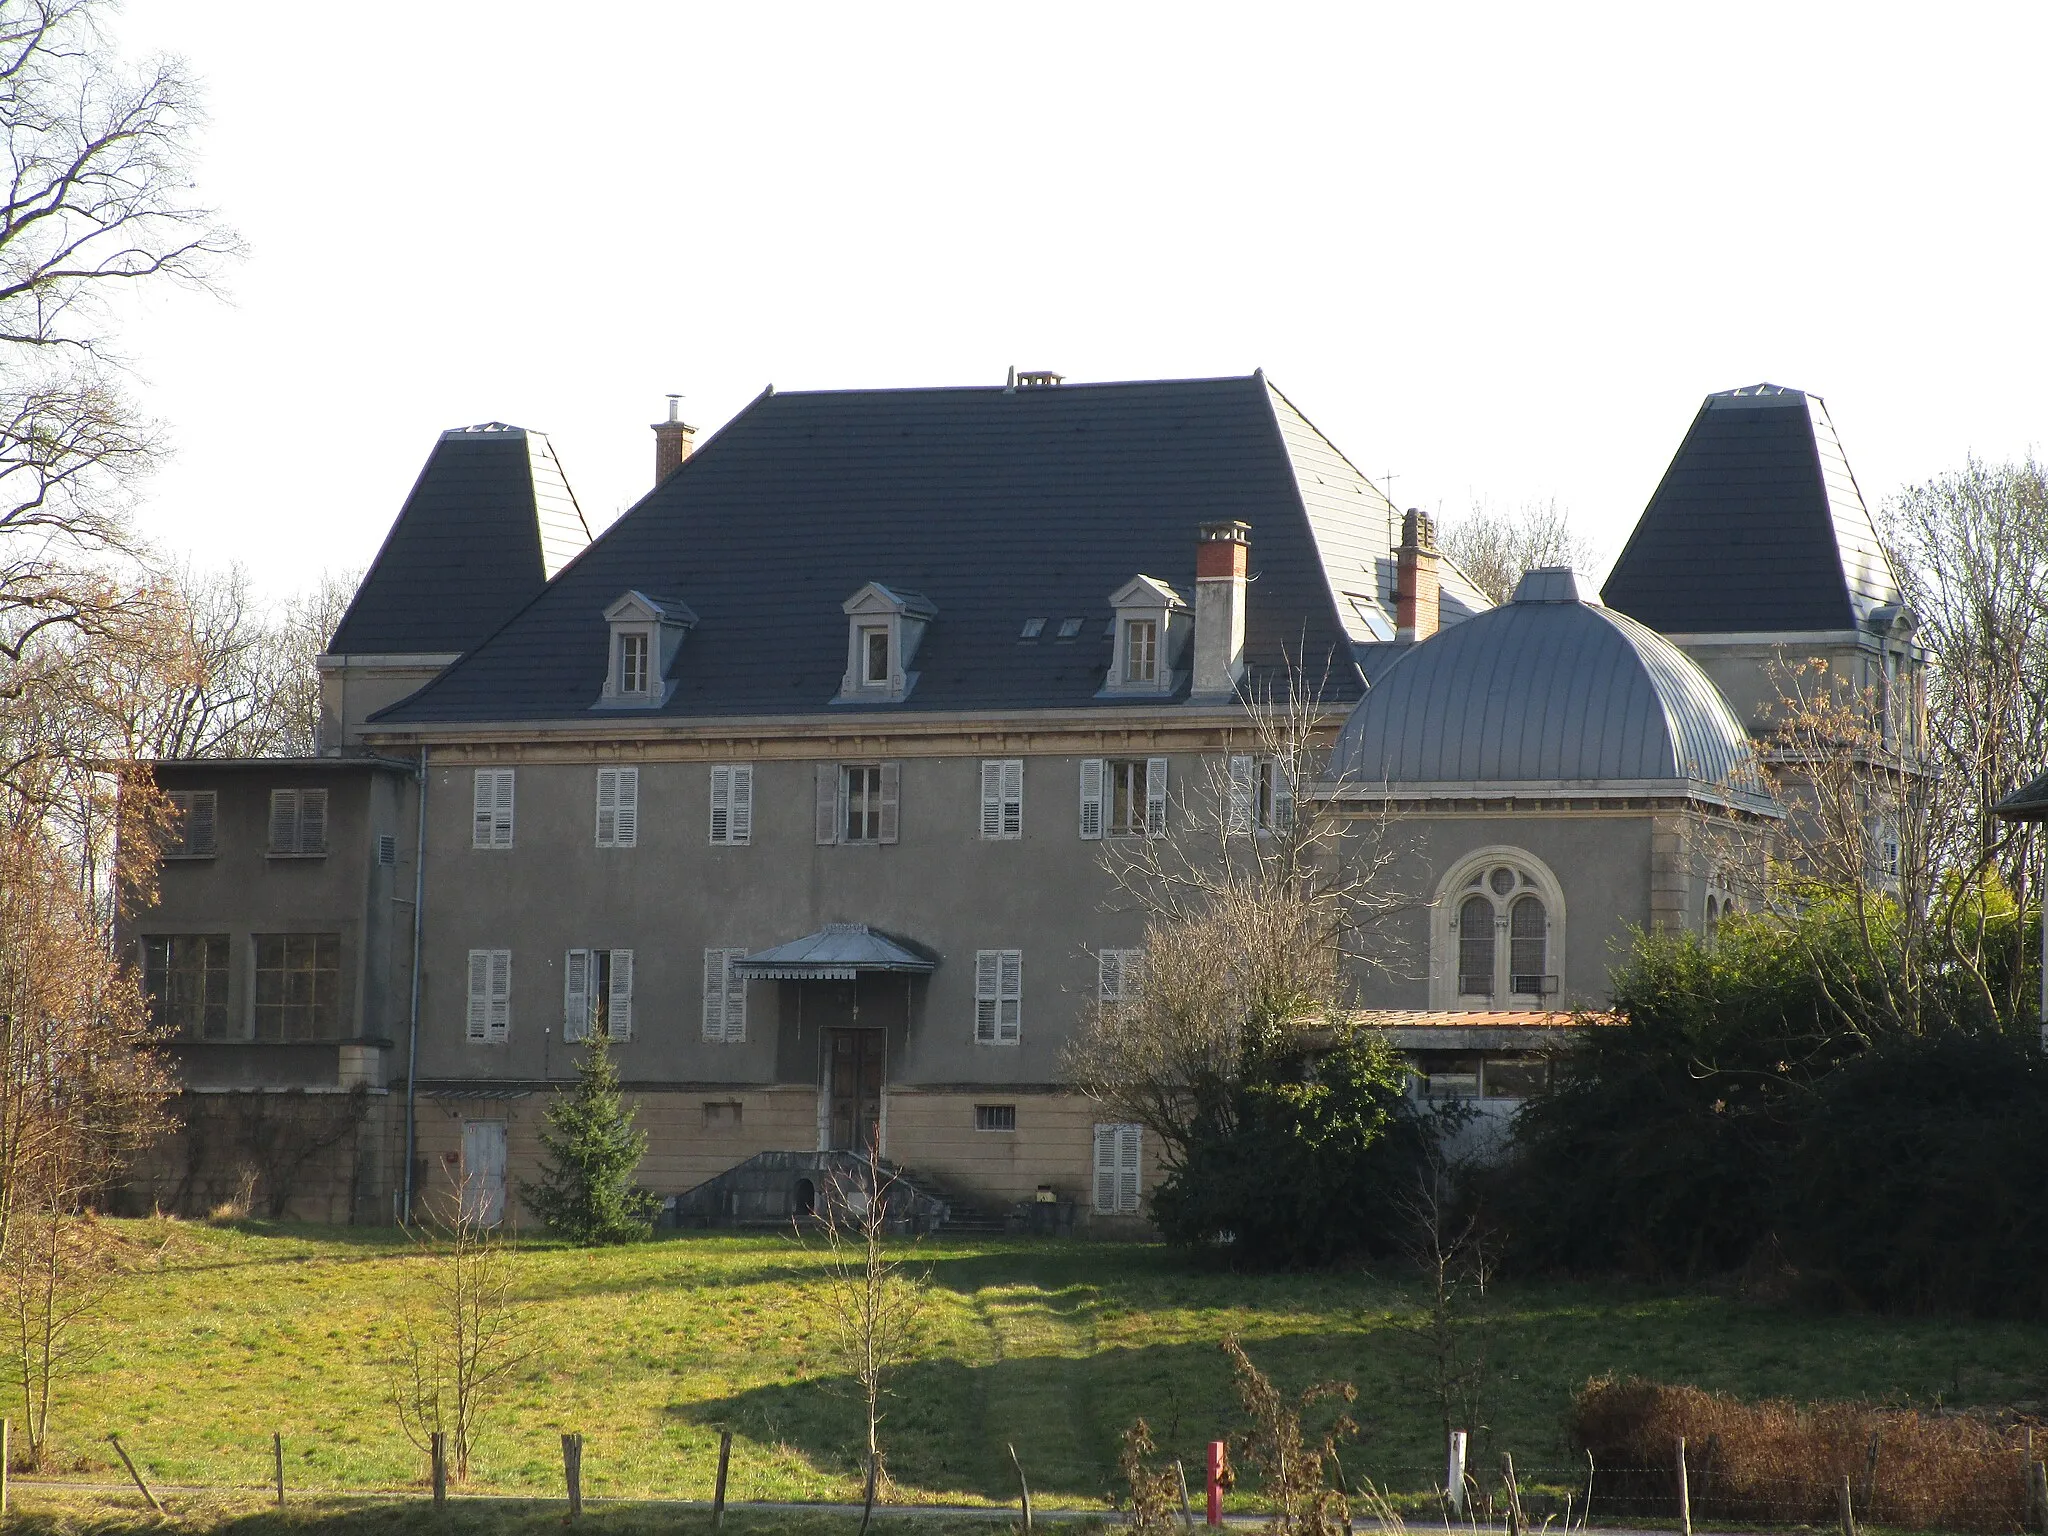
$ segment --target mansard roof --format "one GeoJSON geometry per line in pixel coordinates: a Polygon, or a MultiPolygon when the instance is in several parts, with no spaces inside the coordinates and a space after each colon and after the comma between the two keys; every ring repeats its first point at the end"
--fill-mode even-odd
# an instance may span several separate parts
{"type": "Polygon", "coordinates": [[[376,718],[381,725],[584,719],[599,695],[607,662],[603,608],[628,588],[678,594],[700,616],[658,716],[685,718],[913,709],[917,711],[1095,708],[1110,656],[1108,597],[1140,570],[1191,593],[1199,524],[1229,517],[1252,525],[1245,657],[1255,684],[1300,657],[1335,698],[1356,698],[1361,686],[1350,647],[1369,637],[1355,604],[1378,604],[1379,564],[1390,561],[1400,522],[1390,504],[1258,373],[1249,377],[1053,386],[764,393],[710,439],[495,634],[429,686],[376,718]],[[835,705],[847,661],[846,596],[871,582],[923,596],[936,610],[917,651],[921,680],[911,705],[835,705]],[[1031,617],[1047,621],[1032,638],[1020,638],[1031,617]]]}
{"type": "Polygon", "coordinates": [[[589,543],[589,530],[545,435],[493,422],[443,432],[327,648],[330,654],[454,654],[469,651],[535,597],[551,577],[589,543]]]}
{"type": "Polygon", "coordinates": [[[1708,395],[1602,589],[1606,604],[1665,634],[1837,631],[1862,627],[1875,610],[1904,601],[1822,399],[1795,389],[1761,384],[1708,395]]]}

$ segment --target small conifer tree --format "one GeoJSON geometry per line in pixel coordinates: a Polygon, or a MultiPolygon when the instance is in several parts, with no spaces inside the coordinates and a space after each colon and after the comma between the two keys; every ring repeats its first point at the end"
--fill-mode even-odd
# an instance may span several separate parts
{"type": "Polygon", "coordinates": [[[604,1035],[594,1035],[578,1068],[577,1085],[548,1111],[541,1139],[545,1155],[538,1183],[520,1182],[520,1194],[527,1205],[550,1229],[584,1246],[639,1241],[650,1236],[659,1198],[632,1183],[647,1142],[646,1132],[633,1128],[633,1112],[622,1102],[617,1074],[604,1035]]]}

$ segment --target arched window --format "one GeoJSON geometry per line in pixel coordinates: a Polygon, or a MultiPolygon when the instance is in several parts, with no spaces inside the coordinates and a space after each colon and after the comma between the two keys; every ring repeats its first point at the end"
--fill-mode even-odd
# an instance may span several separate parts
{"type": "Polygon", "coordinates": [[[1542,864],[1519,850],[1496,848],[1476,851],[1455,867],[1439,891],[1439,940],[1433,965],[1432,1006],[1447,1008],[1510,1008],[1553,1003],[1560,990],[1563,903],[1556,881],[1542,864]]]}

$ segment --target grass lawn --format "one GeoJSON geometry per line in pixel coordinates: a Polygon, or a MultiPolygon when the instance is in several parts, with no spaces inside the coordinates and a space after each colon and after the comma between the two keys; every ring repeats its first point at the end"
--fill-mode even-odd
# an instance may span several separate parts
{"type": "MultiPolygon", "coordinates": [[[[1417,1288],[1400,1273],[1247,1277],[1196,1267],[1157,1247],[962,1240],[921,1245],[934,1285],[921,1361],[900,1372],[883,1430],[900,1501],[1012,1501],[1016,1491],[1005,1445],[1012,1442],[1045,1505],[1094,1505],[1112,1488],[1119,1431],[1142,1414],[1164,1449],[1199,1467],[1202,1444],[1238,1426],[1220,1337],[1234,1331],[1284,1390],[1332,1376],[1356,1382],[1363,1440],[1344,1455],[1348,1473],[1418,1490],[1440,1474],[1427,1368],[1411,1333],[1417,1288]]],[[[694,1235],[601,1252],[534,1244],[517,1255],[517,1289],[530,1360],[487,1418],[478,1443],[478,1487],[559,1497],[559,1433],[583,1433],[585,1490],[593,1497],[709,1497],[721,1427],[734,1431],[732,1499],[858,1499],[859,1405],[829,1350],[813,1287],[817,1258],[778,1236],[694,1235]]],[[[150,1477],[168,1484],[258,1487],[270,1478],[272,1430],[285,1436],[288,1484],[300,1490],[418,1488],[425,1470],[390,1408],[388,1364],[423,1262],[391,1231],[141,1222],[119,1224],[139,1253],[164,1248],[122,1282],[52,1412],[58,1473],[120,1479],[106,1435],[117,1431],[150,1477]]],[[[1882,1398],[1917,1404],[2007,1404],[2040,1396],[2048,1327],[2029,1324],[1807,1316],[1715,1294],[1600,1285],[1498,1286],[1489,1433],[1475,1445],[1475,1463],[1509,1449],[1524,1469],[1566,1464],[1560,1417],[1577,1387],[1598,1373],[1632,1373],[1757,1396],[1882,1398]]]]}

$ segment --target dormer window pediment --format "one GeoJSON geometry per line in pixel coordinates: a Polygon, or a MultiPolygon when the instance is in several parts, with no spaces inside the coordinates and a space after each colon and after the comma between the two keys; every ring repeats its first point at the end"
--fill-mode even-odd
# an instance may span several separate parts
{"type": "Polygon", "coordinates": [[[915,686],[919,674],[910,668],[929,622],[936,617],[936,606],[919,594],[870,581],[841,606],[848,619],[848,661],[837,703],[903,703],[915,686]]]}
{"type": "Polygon", "coordinates": [[[1143,574],[1134,577],[1109,598],[1115,613],[1111,628],[1113,651],[1109,673],[1098,697],[1158,698],[1172,695],[1184,677],[1181,662],[1193,621],[1185,600],[1167,583],[1143,574]]]}
{"type": "Polygon", "coordinates": [[[675,685],[670,672],[685,635],[699,622],[693,610],[679,599],[653,597],[636,590],[626,592],[603,612],[608,626],[608,651],[605,681],[596,707],[613,709],[658,708],[667,701],[675,685]]]}

